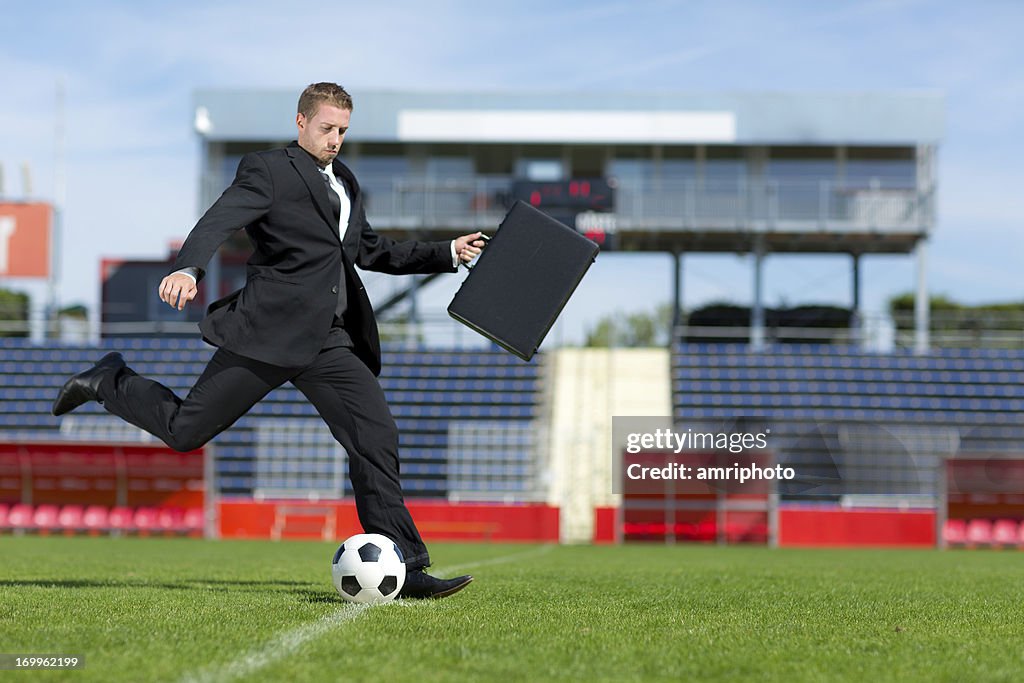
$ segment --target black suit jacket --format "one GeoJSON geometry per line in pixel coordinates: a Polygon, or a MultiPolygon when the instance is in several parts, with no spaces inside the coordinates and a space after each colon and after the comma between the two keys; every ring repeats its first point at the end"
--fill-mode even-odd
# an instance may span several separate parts
{"type": "Polygon", "coordinates": [[[194,227],[179,251],[172,272],[187,267],[204,268],[221,242],[243,226],[256,248],[248,262],[246,287],[210,304],[200,327],[205,341],[246,357],[279,366],[300,367],[311,363],[323,346],[334,319],[342,268],[347,288],[345,327],[353,341],[355,352],[376,375],[380,372],[380,344],[375,318],[366,292],[354,267],[393,274],[454,272],[449,242],[395,241],[374,232],[366,220],[362,195],[353,173],[337,159],[333,164],[334,173],[349,189],[352,214],[342,243],[323,179],[312,157],[294,142],[285,148],[246,154],[241,161],[234,181],[194,227]]]}

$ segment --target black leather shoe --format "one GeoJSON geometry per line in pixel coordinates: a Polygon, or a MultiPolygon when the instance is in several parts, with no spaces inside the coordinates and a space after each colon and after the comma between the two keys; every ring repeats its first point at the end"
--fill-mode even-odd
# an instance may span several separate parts
{"type": "Polygon", "coordinates": [[[402,589],[399,594],[398,598],[417,599],[437,599],[446,597],[459,591],[472,582],[473,576],[466,575],[451,579],[441,579],[428,575],[421,569],[416,569],[408,572],[402,589]]]}
{"type": "Polygon", "coordinates": [[[63,386],[53,404],[51,412],[55,416],[59,416],[71,411],[88,401],[97,400],[100,382],[108,374],[125,367],[125,363],[121,354],[117,352],[107,354],[91,368],[70,378],[63,386]]]}

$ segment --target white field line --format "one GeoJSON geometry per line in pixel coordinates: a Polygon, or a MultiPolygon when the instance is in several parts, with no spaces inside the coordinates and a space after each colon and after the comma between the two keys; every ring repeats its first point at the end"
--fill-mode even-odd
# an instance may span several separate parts
{"type": "Polygon", "coordinates": [[[463,571],[480,567],[519,561],[520,560],[543,555],[549,552],[556,546],[552,543],[541,547],[501,556],[484,560],[441,568],[435,571],[431,569],[430,573],[440,577],[449,577],[463,571]]]}
{"type": "MultiPolygon", "coordinates": [[[[347,605],[317,620],[279,634],[270,641],[219,667],[209,668],[187,674],[181,679],[182,683],[221,683],[241,679],[296,652],[307,643],[318,638],[339,627],[354,621],[376,605],[363,604],[359,605],[347,605]]],[[[548,553],[555,546],[547,545],[542,547],[449,567],[431,573],[441,576],[448,576],[473,568],[512,562],[548,553]]]]}
{"type": "Polygon", "coordinates": [[[251,650],[240,657],[218,668],[204,670],[184,677],[182,683],[220,683],[244,678],[253,673],[296,651],[308,642],[321,636],[341,625],[356,620],[372,606],[368,604],[346,605],[346,606],[314,622],[308,623],[281,634],[259,648],[251,650]]]}

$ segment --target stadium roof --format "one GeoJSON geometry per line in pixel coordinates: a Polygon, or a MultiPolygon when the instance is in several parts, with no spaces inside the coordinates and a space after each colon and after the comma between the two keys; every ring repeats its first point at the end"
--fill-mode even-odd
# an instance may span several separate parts
{"type": "MultiPolygon", "coordinates": [[[[512,92],[439,92],[351,89],[355,105],[352,132],[352,141],[417,142],[664,144],[883,145],[909,146],[939,143],[944,129],[944,98],[940,93],[924,91],[825,93],[744,93],[512,92]]],[[[206,89],[195,92],[195,129],[208,141],[271,141],[292,139],[298,90],[252,90],[206,89]]]]}

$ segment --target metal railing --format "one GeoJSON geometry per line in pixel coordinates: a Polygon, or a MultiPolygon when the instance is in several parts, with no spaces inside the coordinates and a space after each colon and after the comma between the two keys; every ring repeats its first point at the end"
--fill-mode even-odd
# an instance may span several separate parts
{"type": "Polygon", "coordinates": [[[264,417],[256,421],[254,430],[255,464],[253,495],[258,499],[296,499],[315,500],[340,498],[344,495],[347,476],[347,453],[319,418],[264,417]]]}
{"type": "MultiPolygon", "coordinates": [[[[914,321],[911,313],[892,315],[882,312],[864,312],[853,326],[832,328],[812,327],[765,326],[765,343],[806,343],[856,346],[878,352],[915,347],[914,321]]],[[[104,323],[88,320],[64,318],[57,320],[33,317],[27,320],[0,320],[0,337],[29,337],[37,341],[58,340],[62,343],[94,343],[105,337],[156,337],[168,336],[199,339],[197,322],[149,321],[104,323]]],[[[977,312],[965,311],[950,313],[938,311],[931,313],[929,343],[932,348],[1024,349],[1024,311],[977,312]]],[[[382,342],[389,344],[467,348],[489,347],[491,342],[463,325],[443,315],[430,314],[411,322],[378,321],[382,342]]],[[[658,343],[663,345],[668,339],[701,342],[747,343],[751,337],[751,328],[745,325],[725,326],[696,326],[683,324],[675,328],[671,336],[663,332],[658,343]]],[[[570,332],[563,321],[559,320],[548,334],[542,350],[584,345],[585,340],[570,332]]],[[[613,338],[607,341],[614,347],[628,346],[623,340],[613,338]]]]}
{"type": "Polygon", "coordinates": [[[547,464],[543,457],[546,432],[537,421],[451,420],[448,425],[448,457],[446,465],[447,488],[449,501],[487,501],[522,502],[543,500],[546,494],[545,479],[547,464]]]}
{"type": "MultiPolygon", "coordinates": [[[[832,180],[773,180],[769,179],[703,180],[648,180],[611,178],[615,188],[615,216],[619,230],[854,230],[927,232],[934,223],[935,203],[934,192],[876,181],[853,184],[832,180]]],[[[512,203],[513,176],[486,175],[455,177],[431,177],[420,175],[385,176],[366,174],[359,175],[369,221],[378,229],[438,229],[453,228],[494,229],[512,203]]],[[[215,177],[204,179],[205,194],[212,202],[224,187],[215,177]]]]}
{"type": "MultiPolygon", "coordinates": [[[[54,317],[44,309],[0,306],[0,337],[30,337],[37,340],[50,339],[86,343],[110,336],[163,336],[198,337],[198,322],[181,320],[145,320],[100,323],[92,316],[88,319],[65,315],[54,317]]],[[[1024,310],[1011,305],[986,307],[940,308],[932,310],[929,316],[930,344],[935,347],[1024,349],[1024,310]]],[[[893,313],[878,311],[861,312],[854,323],[842,327],[821,327],[768,324],[765,328],[766,342],[801,342],[861,345],[883,351],[887,348],[913,347],[915,342],[915,320],[913,311],[903,310],[893,313]]],[[[443,314],[431,311],[420,314],[416,321],[393,321],[382,315],[377,324],[383,341],[462,347],[471,347],[489,344],[480,335],[443,314]]],[[[751,330],[748,325],[720,326],[697,326],[684,324],[676,328],[672,337],[678,339],[732,341],[742,343],[750,338],[751,330]]],[[[546,348],[581,344],[584,340],[568,331],[564,320],[559,319],[547,336],[546,348]]],[[[662,329],[654,345],[664,345],[669,337],[667,329],[662,329]]],[[[608,342],[613,346],[629,346],[627,341],[612,338],[608,342]]]]}
{"type": "Polygon", "coordinates": [[[908,188],[885,188],[880,185],[856,187],[833,181],[782,181],[760,180],[723,183],[688,181],[643,185],[619,184],[616,193],[616,214],[619,228],[729,230],[828,230],[925,231],[933,224],[933,199],[931,194],[908,188]]]}
{"type": "MultiPolygon", "coordinates": [[[[6,337],[27,338],[42,344],[50,343],[92,345],[105,338],[126,337],[174,337],[186,340],[199,340],[201,335],[196,321],[144,321],[101,323],[93,319],[52,319],[33,316],[22,320],[0,320],[0,340],[6,337]]],[[[425,346],[476,349],[489,348],[492,342],[469,328],[442,314],[426,316],[417,321],[401,322],[377,321],[381,342],[387,345],[403,345],[411,348],[425,346]]],[[[562,324],[556,322],[548,337],[549,347],[554,348],[565,343],[562,324]]]]}

